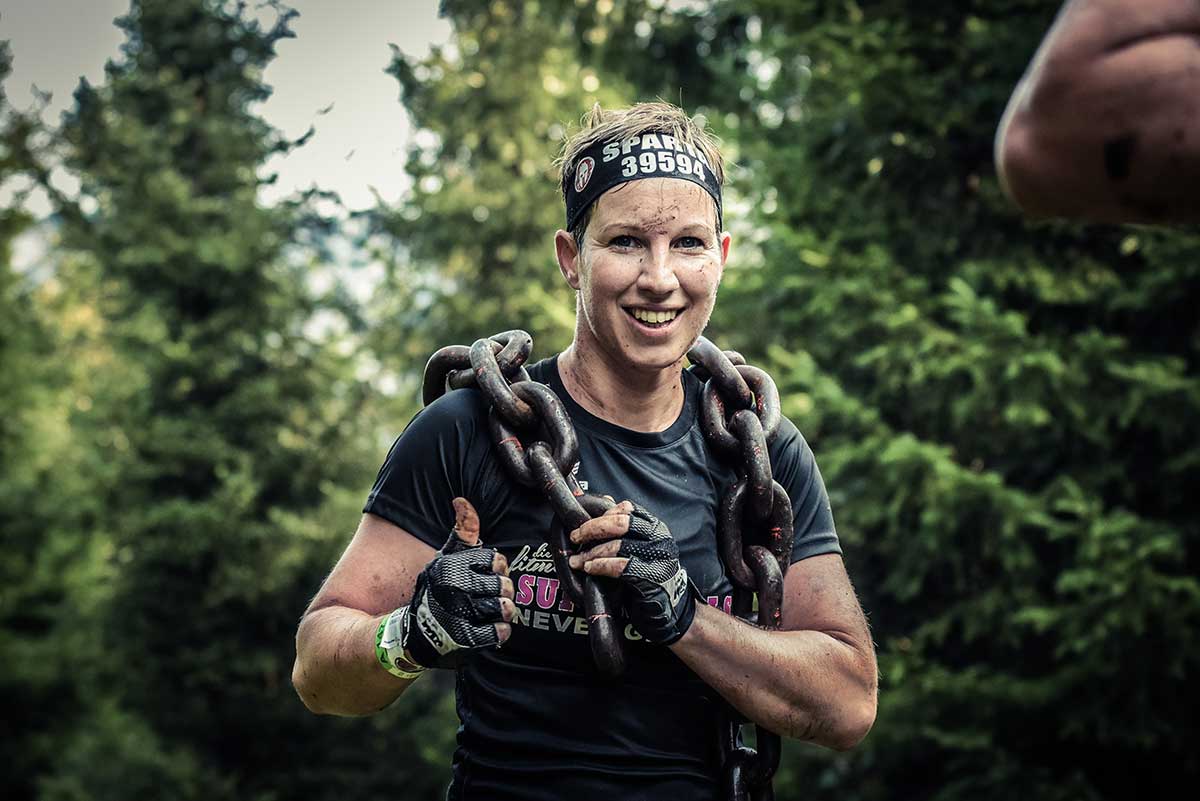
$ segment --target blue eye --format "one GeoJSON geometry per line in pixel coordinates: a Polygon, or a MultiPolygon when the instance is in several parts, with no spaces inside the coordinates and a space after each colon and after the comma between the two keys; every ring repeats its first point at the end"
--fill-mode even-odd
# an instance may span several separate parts
{"type": "Polygon", "coordinates": [[[678,244],[685,249],[693,249],[706,247],[704,241],[697,237],[687,236],[678,240],[678,244]]]}
{"type": "Polygon", "coordinates": [[[638,244],[636,239],[629,235],[620,235],[613,238],[610,243],[612,245],[619,248],[628,248],[636,246],[638,244]]]}

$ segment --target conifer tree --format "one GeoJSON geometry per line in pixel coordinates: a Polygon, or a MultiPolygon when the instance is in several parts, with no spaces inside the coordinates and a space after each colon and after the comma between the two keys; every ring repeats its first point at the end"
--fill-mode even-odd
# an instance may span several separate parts
{"type": "MultiPolygon", "coordinates": [[[[789,414],[813,444],[831,494],[849,566],[879,641],[883,682],[879,720],[864,745],[846,755],[791,745],[776,787],[780,798],[1122,798],[1197,778],[1186,677],[1200,667],[1193,633],[1200,617],[1194,482],[1200,398],[1196,328],[1197,272],[1193,232],[1025,222],[1000,194],[992,165],[991,139],[1005,102],[1059,3],[1046,0],[975,0],[968,2],[753,3],[731,0],[673,10],[651,3],[462,2],[447,3],[464,55],[401,73],[409,109],[442,137],[414,155],[413,175],[442,177],[414,195],[405,234],[415,265],[448,265],[448,304],[430,304],[420,321],[452,342],[528,319],[529,278],[505,269],[474,283],[455,277],[488,259],[490,228],[479,230],[467,217],[493,162],[474,154],[520,152],[521,137],[556,109],[540,86],[546,65],[590,71],[617,103],[662,96],[699,105],[721,132],[736,165],[729,208],[736,243],[710,330],[776,375],[789,414]],[[520,112],[501,102],[510,74],[525,86],[520,112]],[[451,115],[475,102],[493,116],[451,115]],[[490,124],[528,112],[524,127],[490,124]],[[522,38],[537,24],[544,49],[522,38]],[[489,42],[495,55],[477,62],[489,42]]],[[[535,252],[548,239],[531,235],[526,220],[556,224],[558,198],[550,190],[487,208],[487,220],[535,252]]]]}
{"type": "Polygon", "coordinates": [[[741,154],[744,192],[761,246],[761,262],[727,272],[720,320],[744,319],[751,309],[773,323],[749,332],[730,324],[750,355],[767,351],[791,415],[812,442],[829,486],[850,566],[881,647],[881,709],[875,731],[859,749],[795,771],[791,792],[810,798],[1123,798],[1193,783],[1200,768],[1192,743],[1186,678],[1200,666],[1193,630],[1200,618],[1194,478],[1200,380],[1194,308],[1200,300],[1192,232],[1024,222],[998,191],[990,144],[1001,110],[1058,4],[999,2],[905,4],[885,1],[866,3],[719,4],[697,27],[729,22],[738,35],[712,46],[742,68],[725,75],[746,107],[727,118],[719,97],[711,106],[741,154]]]}
{"type": "MultiPolygon", "coordinates": [[[[212,0],[138,0],[118,23],[128,38],[99,86],[81,85],[62,133],[65,165],[81,179],[79,198],[63,199],[62,252],[96,277],[98,314],[124,380],[102,412],[111,435],[104,457],[113,477],[94,531],[109,543],[110,582],[95,625],[74,633],[93,656],[80,670],[104,700],[90,726],[71,737],[57,770],[42,783],[51,798],[274,798],[379,792],[400,778],[419,791],[438,782],[422,775],[420,758],[394,771],[372,770],[399,743],[414,742],[421,732],[389,736],[386,717],[371,722],[318,719],[303,709],[290,684],[296,620],[350,535],[375,466],[367,456],[363,388],[354,377],[354,354],[315,338],[306,325],[321,306],[305,284],[313,235],[304,198],[267,207],[258,199],[267,157],[300,144],[283,138],[256,115],[255,105],[270,93],[260,77],[294,14],[275,3],[252,14],[245,4],[212,0]]],[[[441,704],[439,695],[417,693],[408,710],[415,718],[441,704]]]]}
{"type": "MultiPolygon", "coordinates": [[[[53,393],[53,377],[45,362],[53,357],[52,338],[37,314],[34,285],[13,264],[13,242],[32,225],[32,218],[22,207],[22,193],[12,192],[12,199],[0,212],[0,396],[0,525],[4,546],[0,554],[0,654],[0,705],[6,710],[0,732],[0,783],[19,797],[33,793],[32,772],[21,766],[45,767],[49,755],[44,740],[60,715],[66,715],[73,699],[70,686],[54,663],[54,645],[51,635],[57,615],[62,612],[62,593],[47,563],[51,561],[44,539],[51,517],[53,485],[48,481],[49,463],[44,454],[42,407],[53,393]]],[[[29,141],[37,129],[36,115],[16,112],[9,104],[2,85],[12,68],[9,45],[0,41],[0,185],[12,191],[15,182],[26,179],[33,166],[29,141]]]]}
{"type": "Polygon", "coordinates": [[[535,358],[552,354],[569,343],[574,321],[573,296],[560,277],[553,253],[553,232],[564,225],[554,162],[566,130],[597,102],[607,106],[625,103],[629,93],[623,81],[601,78],[599,71],[578,61],[579,38],[589,29],[606,36],[603,17],[592,27],[580,21],[596,12],[567,2],[528,3],[521,0],[494,2],[449,2],[441,8],[454,29],[451,41],[419,59],[396,52],[390,71],[398,80],[406,110],[418,131],[406,166],[414,189],[396,208],[380,207],[372,217],[390,267],[384,311],[376,313],[388,321],[376,345],[393,369],[413,377],[433,350],[450,342],[465,342],[515,326],[535,335],[535,358]]]}

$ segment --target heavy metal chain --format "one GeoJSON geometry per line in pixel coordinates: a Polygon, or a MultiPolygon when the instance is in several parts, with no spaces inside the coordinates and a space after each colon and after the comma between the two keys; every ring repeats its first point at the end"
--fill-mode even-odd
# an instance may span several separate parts
{"type": "MultiPolygon", "coordinates": [[[[427,405],[450,389],[476,386],[490,405],[488,424],[498,458],[515,482],[543,491],[557,518],[550,545],[558,578],[572,600],[586,611],[591,652],[600,671],[609,677],[621,674],[625,662],[619,625],[612,612],[616,605],[614,581],[588,576],[569,567],[568,558],[574,551],[567,533],[613,506],[607,498],[584,493],[572,474],[578,460],[578,442],[573,424],[552,389],[530,379],[524,368],[532,349],[532,337],[524,331],[514,330],[476,341],[472,346],[448,346],[437,351],[426,364],[422,401],[427,405]]],[[[784,572],[789,564],[793,535],[791,502],[784,488],[773,479],[768,448],[778,433],[781,415],[777,386],[763,370],[747,365],[738,353],[722,351],[702,336],[687,355],[704,383],[700,418],[704,436],[718,456],[733,465],[739,477],[722,500],[718,521],[718,547],[734,587],[733,613],[764,628],[780,628],[784,572]],[[753,543],[744,535],[748,527],[762,533],[753,543]],[[753,612],[754,594],[758,599],[758,613],[753,612]]],[[[726,794],[731,801],[760,801],[774,797],[771,781],[781,759],[779,736],[757,726],[755,750],[738,743],[743,720],[731,708],[721,731],[726,794]]]]}
{"type": "Polygon", "coordinates": [[[497,457],[510,477],[522,485],[543,491],[558,521],[549,544],[557,577],[573,602],[585,610],[589,641],[595,663],[602,673],[613,678],[623,672],[625,660],[618,622],[611,611],[617,606],[615,581],[589,576],[568,566],[568,558],[574,552],[568,533],[614,506],[611,500],[583,492],[573,474],[578,458],[578,442],[573,424],[552,389],[529,378],[524,366],[533,347],[530,334],[516,329],[477,341],[471,346],[447,346],[436,352],[426,365],[422,397],[426,406],[450,388],[478,387],[490,405],[488,424],[497,457]]]}
{"type": "MultiPolygon", "coordinates": [[[[773,381],[763,370],[746,364],[741,355],[733,351],[723,352],[702,336],[688,354],[698,377],[706,378],[701,404],[701,423],[704,436],[719,457],[734,465],[738,478],[721,501],[717,536],[721,557],[734,585],[733,614],[767,629],[780,629],[784,575],[789,565],[794,533],[791,501],[784,487],[773,479],[768,447],[778,435],[781,416],[779,393],[773,381]],[[749,529],[760,533],[754,542],[745,535],[749,529]],[[754,593],[759,601],[756,615],[752,609],[754,593]]],[[[743,720],[731,707],[721,733],[727,797],[733,801],[774,799],[772,780],[781,759],[780,736],[757,725],[754,750],[738,743],[743,720]]]]}

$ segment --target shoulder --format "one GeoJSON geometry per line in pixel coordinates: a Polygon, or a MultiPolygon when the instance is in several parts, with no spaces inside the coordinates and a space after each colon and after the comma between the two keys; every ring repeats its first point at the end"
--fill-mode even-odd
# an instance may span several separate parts
{"type": "Polygon", "coordinates": [[[556,364],[557,354],[540,360],[537,362],[527,366],[527,371],[531,379],[540,383],[546,384],[550,384],[552,375],[556,373],[556,364]]]}
{"type": "Polygon", "coordinates": [[[777,435],[769,447],[769,454],[776,479],[792,493],[805,493],[811,490],[814,484],[821,484],[820,473],[813,450],[797,426],[788,417],[782,417],[777,435]]]}
{"type": "Polygon", "coordinates": [[[467,420],[480,420],[485,418],[486,410],[482,393],[474,387],[449,391],[419,411],[413,418],[414,423],[422,418],[428,424],[438,423],[442,424],[467,420]]]}
{"type": "Polygon", "coordinates": [[[812,458],[812,451],[807,441],[796,425],[787,416],[782,416],[777,435],[769,447],[772,460],[779,459],[794,459],[812,458]]]}
{"type": "Polygon", "coordinates": [[[434,443],[441,443],[451,439],[466,443],[486,433],[486,408],[482,395],[478,390],[469,388],[449,391],[416,413],[398,440],[434,443]]]}
{"type": "MultiPolygon", "coordinates": [[[[419,444],[442,445],[456,440],[465,450],[470,450],[475,443],[488,439],[488,422],[489,404],[482,391],[473,387],[450,390],[416,413],[397,442],[414,441],[419,444]]],[[[549,384],[554,373],[554,358],[550,357],[531,365],[527,369],[532,381],[549,384]]]]}

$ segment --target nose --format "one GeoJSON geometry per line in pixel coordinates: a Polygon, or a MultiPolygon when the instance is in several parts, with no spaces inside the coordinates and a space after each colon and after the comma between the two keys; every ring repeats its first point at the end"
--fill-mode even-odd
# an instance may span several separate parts
{"type": "Polygon", "coordinates": [[[664,297],[674,292],[680,285],[676,274],[669,242],[660,240],[652,243],[646,256],[643,260],[637,283],[638,288],[649,295],[664,297]]]}

